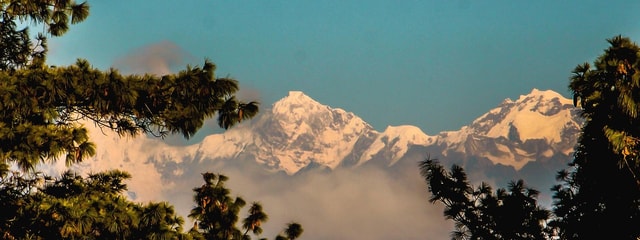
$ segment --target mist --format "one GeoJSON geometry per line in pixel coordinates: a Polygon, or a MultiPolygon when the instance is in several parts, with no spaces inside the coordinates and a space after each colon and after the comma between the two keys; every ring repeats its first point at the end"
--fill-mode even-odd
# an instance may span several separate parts
{"type": "MultiPolygon", "coordinates": [[[[290,176],[280,172],[269,172],[253,161],[243,161],[196,159],[197,145],[185,146],[171,146],[160,140],[142,136],[134,138],[119,138],[116,134],[106,133],[87,125],[98,150],[94,158],[70,167],[75,171],[85,174],[114,169],[120,169],[131,173],[133,178],[127,182],[129,188],[126,194],[132,200],[143,203],[151,201],[169,201],[186,221],[184,228],[190,229],[193,223],[186,215],[194,205],[192,189],[203,184],[201,173],[206,172],[220,173],[229,177],[227,184],[232,196],[240,196],[248,203],[261,202],[270,219],[262,226],[264,231],[261,237],[273,238],[284,229],[286,224],[293,221],[300,223],[305,228],[301,239],[447,239],[454,224],[444,221],[441,205],[429,203],[426,185],[420,176],[417,165],[415,169],[406,171],[403,175],[393,174],[380,167],[346,168],[333,171],[308,171],[298,175],[290,176]]],[[[54,175],[65,170],[64,164],[44,165],[40,168],[54,175]]],[[[241,210],[241,217],[245,216],[248,206],[241,210]]]]}
{"type": "MultiPolygon", "coordinates": [[[[271,220],[262,226],[265,230],[262,237],[273,238],[283,229],[286,223],[293,221],[300,223],[305,230],[302,239],[446,239],[453,228],[452,224],[444,221],[441,206],[429,203],[426,186],[420,178],[417,169],[413,172],[408,172],[405,178],[395,178],[382,169],[375,168],[357,169],[340,169],[330,172],[314,171],[294,176],[287,176],[282,174],[266,173],[259,169],[239,166],[226,167],[214,162],[211,166],[198,169],[204,171],[218,172],[230,177],[227,185],[232,191],[232,195],[242,196],[247,202],[260,201],[271,220]]],[[[178,212],[185,212],[194,205],[190,201],[191,189],[183,188],[173,188],[166,197],[176,204],[178,212]]],[[[198,180],[193,186],[201,185],[200,175],[194,172],[195,178],[187,177],[188,181],[198,180]]],[[[206,162],[200,165],[210,165],[206,162]]]]}

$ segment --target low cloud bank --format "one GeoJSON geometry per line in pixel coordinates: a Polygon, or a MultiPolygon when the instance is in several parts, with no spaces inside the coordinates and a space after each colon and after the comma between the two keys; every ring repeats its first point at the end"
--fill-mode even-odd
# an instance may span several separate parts
{"type": "MultiPolygon", "coordinates": [[[[302,224],[304,229],[303,239],[447,239],[453,227],[451,222],[446,222],[442,216],[442,206],[429,203],[426,185],[419,175],[418,169],[407,171],[405,175],[391,174],[384,169],[376,167],[352,169],[341,169],[329,172],[321,171],[311,171],[291,177],[281,173],[269,173],[252,161],[218,161],[210,160],[194,161],[196,146],[170,146],[159,140],[142,137],[132,139],[120,138],[113,134],[103,134],[100,130],[90,129],[92,139],[99,146],[96,158],[71,167],[76,171],[87,173],[115,169],[126,170],[134,176],[128,183],[131,197],[140,202],[157,201],[167,201],[174,205],[179,214],[187,219],[186,228],[190,228],[191,221],[186,217],[193,204],[193,188],[202,185],[201,172],[221,173],[230,177],[227,185],[232,191],[232,195],[242,196],[248,203],[255,201],[261,202],[270,219],[264,226],[262,237],[274,238],[291,220],[302,224]]],[[[63,172],[64,164],[42,166],[50,173],[63,172]]],[[[243,208],[243,215],[248,210],[243,208]]]]}

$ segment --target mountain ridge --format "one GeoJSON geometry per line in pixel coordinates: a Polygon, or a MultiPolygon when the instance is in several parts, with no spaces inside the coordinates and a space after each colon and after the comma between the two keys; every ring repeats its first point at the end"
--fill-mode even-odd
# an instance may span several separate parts
{"type": "Polygon", "coordinates": [[[173,146],[152,138],[121,139],[115,134],[105,134],[101,129],[89,128],[91,137],[99,148],[95,157],[73,167],[81,172],[97,171],[114,168],[151,169],[158,173],[150,177],[161,182],[169,179],[178,178],[187,172],[211,165],[221,168],[242,164],[271,173],[283,172],[287,175],[301,174],[314,169],[332,170],[346,168],[360,168],[368,165],[389,168],[415,168],[417,162],[429,156],[440,159],[446,163],[454,163],[466,166],[503,166],[512,175],[523,169],[553,169],[568,162],[580,132],[581,120],[578,109],[574,108],[569,100],[550,90],[544,91],[534,89],[528,94],[521,95],[517,100],[507,99],[466,126],[454,131],[443,131],[435,135],[427,135],[420,128],[411,125],[391,126],[380,132],[353,113],[321,104],[300,91],[294,91],[254,118],[224,132],[207,136],[199,143],[186,146],[173,146]]]}
{"type": "MultiPolygon", "coordinates": [[[[541,190],[541,200],[552,201],[548,191],[554,183],[553,175],[570,161],[574,145],[580,132],[579,111],[564,99],[538,90],[522,96],[515,100],[507,100],[458,130],[441,132],[435,135],[427,135],[420,128],[411,125],[389,126],[380,132],[351,112],[321,104],[299,91],[293,91],[279,103],[278,108],[264,108],[261,114],[222,133],[208,135],[200,143],[184,146],[171,145],[159,139],[143,136],[132,138],[120,138],[117,134],[101,130],[86,122],[91,139],[97,144],[97,155],[71,167],[80,174],[115,169],[125,170],[134,176],[128,183],[128,197],[139,202],[165,200],[175,204],[177,211],[186,217],[192,207],[192,187],[202,184],[201,173],[206,172],[222,173],[230,177],[229,187],[251,200],[260,200],[269,211],[271,221],[281,220],[283,225],[292,218],[299,219],[314,239],[336,239],[344,236],[331,236],[332,230],[346,225],[358,234],[346,239],[361,237],[360,233],[380,225],[380,219],[394,219],[384,224],[390,226],[389,231],[413,224],[419,224],[410,229],[429,229],[442,232],[442,236],[447,236],[449,228],[441,217],[442,209],[435,205],[424,205],[424,199],[429,199],[417,163],[428,157],[435,158],[445,165],[456,164],[464,166],[472,183],[483,181],[504,187],[510,179],[525,179],[530,186],[541,190]],[[550,119],[558,120],[544,126],[559,131],[559,135],[544,137],[533,135],[537,130],[523,129],[550,119]],[[532,116],[525,118],[512,117],[523,112],[532,116]],[[363,220],[356,217],[366,215],[378,216],[363,220]]],[[[48,173],[54,176],[67,169],[63,161],[58,161],[48,173]]],[[[274,228],[264,230],[275,234],[282,229],[274,228]]],[[[373,236],[369,239],[387,239],[392,236],[379,238],[373,236]]]]}
{"type": "Polygon", "coordinates": [[[312,164],[327,167],[333,169],[346,166],[357,167],[377,158],[386,158],[387,166],[392,166],[402,158],[412,147],[419,146],[437,150],[431,154],[437,154],[445,157],[455,153],[488,159],[493,163],[513,167],[518,170],[528,163],[537,159],[553,157],[558,154],[569,156],[573,150],[573,144],[577,139],[581,123],[577,109],[573,107],[570,100],[553,91],[533,89],[529,94],[522,95],[516,100],[506,99],[495,108],[475,119],[471,124],[454,131],[445,131],[433,136],[425,134],[420,128],[411,125],[389,126],[382,132],[377,131],[365,121],[354,114],[339,108],[334,108],[321,104],[300,91],[290,91],[289,95],[276,102],[268,109],[247,124],[239,126],[224,133],[207,136],[199,146],[200,157],[212,159],[235,159],[245,154],[272,171],[283,171],[290,175],[312,164]]]}

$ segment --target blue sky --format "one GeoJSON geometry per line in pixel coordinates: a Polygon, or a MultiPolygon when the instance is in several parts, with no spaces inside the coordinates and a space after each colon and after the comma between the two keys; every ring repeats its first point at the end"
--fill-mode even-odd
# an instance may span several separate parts
{"type": "Polygon", "coordinates": [[[207,57],[218,65],[218,76],[231,76],[239,80],[246,96],[260,100],[265,108],[292,90],[300,90],[322,103],[354,112],[382,132],[387,125],[409,124],[418,126],[429,135],[446,130],[456,130],[497,105],[506,98],[514,99],[534,88],[555,90],[568,97],[568,78],[574,66],[585,61],[591,62],[607,45],[605,39],[620,34],[640,42],[640,1],[443,1],[363,1],[347,0],[325,1],[192,0],[186,1],[152,0],[121,0],[99,1],[89,1],[92,12],[86,21],[75,26],[63,37],[50,40],[49,64],[58,65],[71,64],[78,58],[86,58],[97,68],[126,67],[129,60],[142,61],[150,58],[135,58],[136,54],[154,58],[177,58],[167,60],[172,71],[179,70],[187,64],[198,65],[207,57]],[[155,55],[158,51],[166,54],[155,55]]]}

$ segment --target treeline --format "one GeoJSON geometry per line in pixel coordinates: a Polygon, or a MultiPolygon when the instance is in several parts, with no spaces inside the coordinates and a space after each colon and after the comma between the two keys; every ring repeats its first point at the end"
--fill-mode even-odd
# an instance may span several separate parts
{"type": "Polygon", "coordinates": [[[553,201],[552,209],[546,209],[537,203],[538,191],[527,187],[522,180],[512,182],[506,189],[500,188],[494,191],[486,182],[474,187],[468,182],[464,168],[454,165],[448,171],[437,160],[428,159],[420,163],[420,168],[432,196],[430,201],[444,203],[444,216],[456,223],[451,239],[640,239],[640,48],[627,37],[617,36],[607,40],[610,45],[594,62],[593,67],[588,63],[579,64],[572,73],[569,86],[574,95],[574,105],[580,107],[585,122],[572,160],[567,169],[559,170],[556,177],[558,184],[552,187],[553,201]]]}

